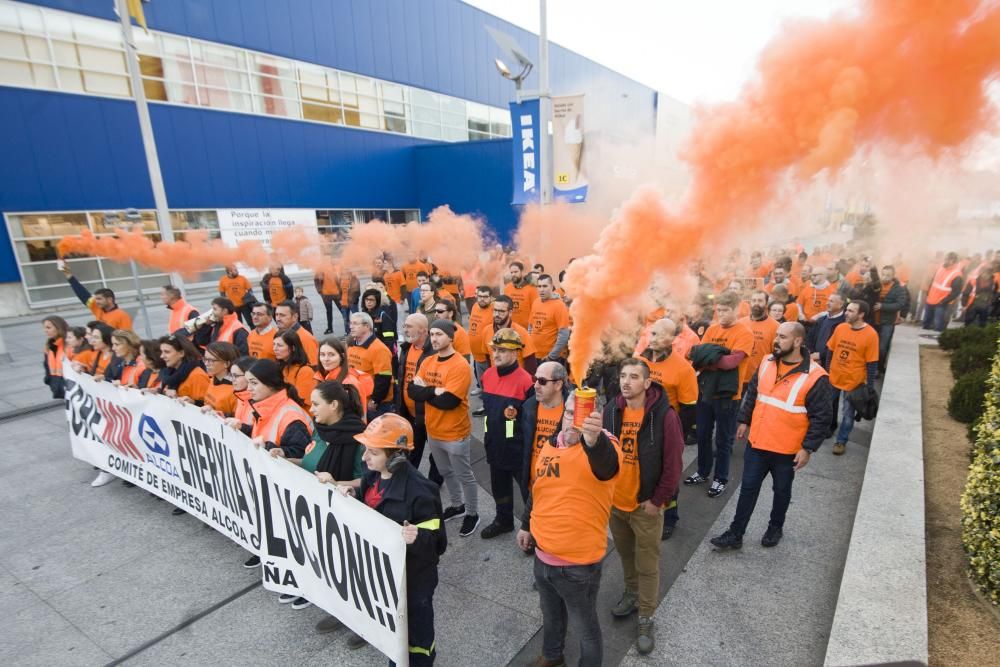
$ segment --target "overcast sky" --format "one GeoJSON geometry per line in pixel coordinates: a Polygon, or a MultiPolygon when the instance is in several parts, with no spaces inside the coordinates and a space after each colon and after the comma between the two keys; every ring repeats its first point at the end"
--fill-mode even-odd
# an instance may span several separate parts
{"type": "MultiPolygon", "coordinates": [[[[792,17],[825,17],[838,10],[848,10],[856,4],[850,0],[548,0],[549,39],[686,103],[723,101],[734,98],[749,75],[763,46],[777,33],[783,20],[792,17]]],[[[464,0],[470,4],[533,32],[539,31],[538,0],[464,0]]]]}

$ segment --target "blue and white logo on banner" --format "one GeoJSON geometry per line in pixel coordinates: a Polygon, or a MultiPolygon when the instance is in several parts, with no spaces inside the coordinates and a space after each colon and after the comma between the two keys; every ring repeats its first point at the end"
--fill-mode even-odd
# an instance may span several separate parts
{"type": "Polygon", "coordinates": [[[539,99],[510,104],[512,124],[513,166],[513,204],[517,205],[538,202],[540,198],[540,164],[538,158],[538,148],[541,137],[540,110],[539,99]]]}

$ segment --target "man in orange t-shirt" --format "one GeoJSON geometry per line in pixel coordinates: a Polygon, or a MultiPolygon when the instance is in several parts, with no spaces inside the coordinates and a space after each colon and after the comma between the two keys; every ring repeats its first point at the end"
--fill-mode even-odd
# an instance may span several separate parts
{"type": "Polygon", "coordinates": [[[837,455],[843,454],[855,421],[855,411],[848,398],[850,392],[867,383],[870,387],[874,387],[878,372],[879,346],[878,333],[864,321],[869,312],[869,306],[865,301],[857,300],[848,304],[845,310],[845,321],[836,328],[827,343],[830,352],[828,365],[829,381],[833,388],[841,392],[840,398],[842,415],[833,451],[837,455]]]}
{"type": "Polygon", "coordinates": [[[252,287],[247,278],[240,274],[235,265],[229,265],[225,267],[226,274],[219,279],[218,289],[220,296],[227,298],[235,305],[236,311],[246,324],[252,325],[252,320],[250,316],[250,306],[253,302],[252,287]]]}
{"type": "Polygon", "coordinates": [[[382,278],[388,296],[397,306],[403,302],[402,289],[404,285],[404,277],[402,271],[396,269],[391,259],[386,259],[383,264],[384,270],[382,278]]]}
{"type": "Polygon", "coordinates": [[[468,362],[455,351],[453,343],[455,332],[454,322],[446,320],[435,320],[430,327],[431,346],[436,354],[425,359],[408,388],[409,396],[416,402],[424,402],[423,416],[427,434],[427,447],[434,458],[448,492],[450,504],[441,515],[444,521],[463,516],[463,522],[458,534],[463,537],[473,534],[478,526],[478,485],[471,465],[471,421],[469,413],[469,392],[472,381],[472,372],[468,362]]]}
{"type": "Polygon", "coordinates": [[[512,318],[515,323],[526,329],[530,323],[530,316],[534,303],[538,298],[538,292],[534,285],[531,285],[524,273],[524,266],[522,262],[517,261],[510,263],[509,270],[511,281],[504,287],[504,294],[512,300],[514,306],[512,318]]]}
{"type": "Polygon", "coordinates": [[[569,314],[566,305],[554,291],[552,276],[541,273],[538,277],[537,286],[538,298],[532,307],[528,329],[540,360],[554,360],[560,358],[567,345],[570,333],[569,314]]]}
{"type": "Polygon", "coordinates": [[[478,286],[476,290],[476,299],[471,309],[468,320],[468,330],[469,340],[477,382],[489,365],[489,352],[487,348],[487,338],[483,335],[492,322],[493,315],[492,308],[493,297],[491,288],[487,286],[478,286]]]}
{"type": "Polygon", "coordinates": [[[403,275],[404,299],[408,300],[410,295],[417,289],[418,285],[417,278],[417,274],[423,272],[429,275],[431,272],[431,268],[429,264],[418,259],[414,259],[402,265],[401,270],[403,275]]]}
{"type": "Polygon", "coordinates": [[[314,285],[322,300],[326,311],[327,327],[323,334],[332,334],[333,312],[334,308],[340,296],[340,279],[336,268],[330,258],[323,267],[314,273],[314,285]]]}
{"type": "Polygon", "coordinates": [[[742,323],[749,327],[754,337],[754,346],[747,372],[747,383],[757,371],[763,358],[771,353],[779,323],[767,315],[767,294],[762,290],[755,290],[750,297],[750,305],[751,311],[749,316],[739,319],[742,323]]]}
{"type": "Polygon", "coordinates": [[[118,307],[114,293],[110,288],[101,288],[95,291],[93,295],[74,277],[65,261],[60,261],[59,268],[66,276],[69,283],[75,294],[80,300],[92,313],[97,321],[104,322],[114,329],[132,330],[132,321],[130,316],[123,310],[118,307]]]}
{"type": "MultiPolygon", "coordinates": [[[[741,389],[747,378],[750,360],[754,347],[754,335],[748,326],[737,319],[738,296],[729,292],[725,292],[716,299],[716,311],[719,321],[708,328],[702,338],[702,345],[713,344],[729,350],[729,354],[724,355],[712,366],[698,369],[702,375],[699,379],[700,386],[712,379],[706,374],[737,371],[737,384],[735,395],[707,395],[700,393],[696,411],[696,430],[698,441],[698,471],[684,480],[685,485],[694,485],[708,482],[714,468],[714,475],[708,493],[709,497],[720,497],[725,491],[728,480],[731,454],[735,437],[736,421],[741,395],[741,389]]],[[[700,345],[690,352],[692,360],[700,345]]]]}
{"type": "MultiPolygon", "coordinates": [[[[533,341],[527,330],[512,320],[513,307],[513,301],[506,295],[500,295],[493,302],[493,321],[481,331],[486,341],[491,340],[495,332],[504,328],[513,328],[518,334],[524,343],[524,348],[518,351],[519,365],[526,370],[529,374],[533,374],[537,366],[537,355],[533,341]]],[[[490,363],[492,364],[492,354],[490,363]]]]}
{"type": "Polygon", "coordinates": [[[828,297],[837,290],[837,286],[829,282],[828,277],[829,271],[828,267],[814,266],[810,274],[810,284],[802,288],[799,294],[797,302],[801,308],[805,326],[809,327],[826,312],[828,297]]]}

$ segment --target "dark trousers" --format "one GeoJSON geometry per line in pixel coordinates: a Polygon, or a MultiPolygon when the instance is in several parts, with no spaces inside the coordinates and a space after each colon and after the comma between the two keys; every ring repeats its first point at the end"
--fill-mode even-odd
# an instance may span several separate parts
{"type": "MultiPolygon", "coordinates": [[[[407,593],[407,616],[409,651],[409,665],[414,666],[432,665],[436,656],[435,641],[433,600],[434,588],[427,591],[409,589],[407,593]]],[[[390,667],[395,667],[395,662],[389,661],[390,667]]]]}
{"type": "MultiPolygon", "coordinates": [[[[414,430],[414,449],[410,451],[408,457],[410,462],[414,467],[419,468],[423,453],[425,448],[427,437],[426,429],[423,423],[417,423],[417,420],[409,419],[414,430]]],[[[438,470],[433,458],[430,454],[429,459],[430,466],[428,478],[432,481],[440,486],[443,482],[443,478],[438,470]]]]}
{"type": "Polygon", "coordinates": [[[664,514],[664,524],[668,526],[674,526],[679,521],[678,502],[678,492],[675,491],[674,495],[666,506],[664,514]]]}
{"type": "Polygon", "coordinates": [[[305,320],[307,321],[300,321],[301,326],[308,331],[308,332],[313,333],[312,324],[311,326],[311,321],[305,320]]]}
{"type": "Polygon", "coordinates": [[[833,392],[831,419],[829,434],[832,435],[836,432],[839,424],[839,416],[840,418],[839,405],[841,391],[835,389],[833,392]]]}
{"type": "Polygon", "coordinates": [[[254,326],[252,322],[251,312],[253,304],[251,303],[247,303],[237,308],[237,312],[239,316],[244,322],[246,325],[252,329],[254,326]]]}
{"type": "Polygon", "coordinates": [[[748,442],[744,456],[744,465],[739,497],[735,515],[730,527],[731,532],[742,538],[756,505],[764,479],[770,473],[772,477],[774,499],[770,517],[769,526],[782,528],[790,501],[794,474],[794,455],[776,453],[752,448],[748,442]]]}
{"type": "Polygon", "coordinates": [[[975,324],[981,327],[986,327],[990,313],[990,308],[987,306],[975,306],[975,305],[965,311],[964,318],[965,326],[971,326],[975,324]]]}
{"type": "Polygon", "coordinates": [[[878,329],[879,343],[879,359],[878,364],[881,372],[884,372],[887,366],[887,362],[896,323],[892,323],[884,323],[880,325],[878,329]]]}
{"type": "Polygon", "coordinates": [[[578,664],[582,666],[600,666],[603,659],[603,647],[601,630],[596,608],[601,575],[601,563],[576,566],[549,566],[536,557],[534,563],[534,573],[543,620],[543,656],[550,661],[563,657],[567,627],[572,624],[574,634],[580,639],[580,660],[578,664]]]}
{"type": "Polygon", "coordinates": [[[931,329],[942,332],[947,328],[948,320],[948,312],[951,304],[944,303],[934,305],[925,304],[923,321],[922,326],[923,329],[931,329]]]}
{"type": "Polygon", "coordinates": [[[337,304],[342,317],[344,326],[345,336],[349,331],[349,318],[352,313],[357,311],[356,309],[350,306],[344,306],[337,304]]]}
{"type": "Polygon", "coordinates": [[[513,502],[515,481],[517,482],[517,486],[521,491],[522,499],[525,503],[527,499],[524,494],[524,487],[520,484],[521,472],[501,469],[491,465],[490,472],[491,491],[496,505],[496,522],[505,526],[513,526],[514,520],[513,512],[514,508],[513,502]]]}
{"type": "Polygon", "coordinates": [[[714,479],[724,482],[728,481],[731,456],[735,435],[739,401],[727,398],[704,401],[699,400],[696,407],[696,431],[698,443],[698,474],[707,478],[712,475],[714,466],[714,479]]]}
{"type": "Polygon", "coordinates": [[[327,324],[327,330],[332,331],[332,321],[334,304],[336,303],[337,299],[336,295],[322,295],[323,304],[325,308],[327,324]]]}

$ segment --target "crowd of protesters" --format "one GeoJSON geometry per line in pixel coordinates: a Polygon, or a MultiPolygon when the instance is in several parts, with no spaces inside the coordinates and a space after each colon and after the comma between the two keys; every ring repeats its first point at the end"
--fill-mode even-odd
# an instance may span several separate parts
{"type": "MultiPolygon", "coordinates": [[[[824,441],[833,438],[832,454],[845,453],[857,413],[865,414],[890,353],[895,327],[910,320],[939,333],[953,320],[980,327],[1000,315],[1000,255],[941,253],[916,265],[897,257],[877,257],[855,244],[731,253],[720,266],[691,263],[697,295],[687,303],[673,303],[670,294],[654,294],[661,307],[637,315],[635,341],[607,346],[604,357],[585,370],[568,367],[571,301],[561,287],[561,276],[510,255],[501,285],[477,280],[475,272],[446,275],[428,258],[377,257],[368,281],[331,263],[312,278],[325,310],[325,331],[318,337],[312,303],[279,265],[260,278],[258,300],[251,282],[230,265],[207,309],[202,312],[170,284],[160,290],[170,320],[162,338],[142,340],[108,288],[90,294],[63,265],[71,287],[95,317],[82,328],[53,315],[44,321],[46,382],[56,398],[64,394],[62,370],[66,364],[97,379],[194,404],[250,437],[254,445],[307,470],[401,524],[407,551],[410,654],[412,665],[434,662],[433,598],[438,560],[448,544],[442,521],[459,520],[458,536],[490,539],[513,532],[517,546],[535,558],[534,575],[544,622],[542,666],[562,665],[567,625],[580,642],[581,665],[601,664],[603,647],[596,605],[609,528],[623,565],[622,597],[609,612],[618,618],[637,614],[636,645],[642,655],[655,648],[653,616],[658,604],[661,543],[672,536],[680,517],[679,486],[703,486],[711,499],[726,494],[734,444],[746,445],[737,509],[729,529],[710,540],[719,551],[739,549],[764,479],[773,476],[774,501],[762,546],[775,547],[781,540],[794,477],[824,441]],[[472,466],[473,425],[480,418],[496,515],[480,530],[477,478],[472,466]],[[697,470],[682,480],[681,454],[686,444],[697,447],[697,470]],[[515,521],[515,497],[524,505],[519,528],[515,521]],[[333,336],[335,312],[346,335],[333,336]],[[426,452],[428,476],[417,471],[426,452]]],[[[333,617],[319,623],[317,632],[332,632],[342,625],[333,617]]],[[[311,603],[289,594],[280,598],[300,610],[311,603]]],[[[100,487],[117,479],[103,470],[91,484],[100,487]]],[[[357,648],[365,642],[351,632],[348,644],[357,648]]],[[[244,565],[259,566],[254,555],[244,565]]]]}

